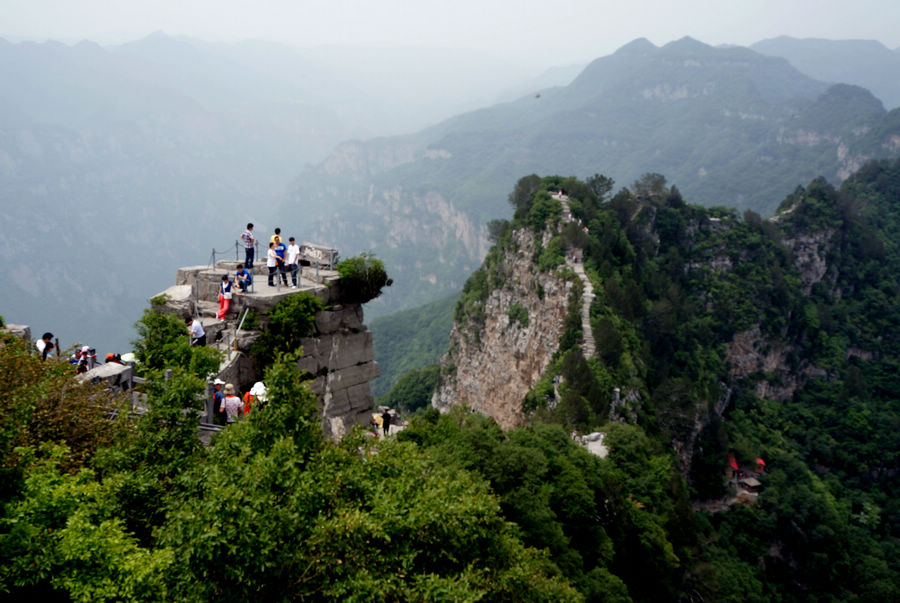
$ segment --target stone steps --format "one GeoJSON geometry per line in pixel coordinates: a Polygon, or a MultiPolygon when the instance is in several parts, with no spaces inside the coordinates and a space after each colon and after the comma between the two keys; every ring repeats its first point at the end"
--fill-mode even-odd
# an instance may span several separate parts
{"type": "MultiPolygon", "coordinates": [[[[592,284],[589,279],[584,270],[583,263],[577,263],[573,261],[572,256],[573,254],[583,259],[583,250],[574,248],[573,253],[566,253],[566,264],[572,268],[581,280],[584,286],[582,298],[581,314],[583,338],[582,351],[585,358],[588,359],[593,356],[596,350],[595,342],[590,322],[590,307],[595,297],[592,284]]],[[[563,207],[564,213],[570,212],[567,195],[553,194],[553,198],[559,200],[563,207]]]]}

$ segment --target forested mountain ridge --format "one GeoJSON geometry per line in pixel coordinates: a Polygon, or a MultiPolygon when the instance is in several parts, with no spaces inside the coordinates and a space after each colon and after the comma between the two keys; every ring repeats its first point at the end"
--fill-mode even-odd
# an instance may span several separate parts
{"type": "MultiPolygon", "coordinates": [[[[662,176],[650,174],[611,198],[574,179],[526,177],[509,196],[516,212],[482,266],[467,282],[458,306],[450,351],[443,361],[435,399],[446,405],[462,383],[490,379],[484,371],[508,376],[518,370],[523,358],[507,343],[530,335],[534,304],[548,304],[538,284],[550,274],[578,283],[564,263],[564,254],[583,249],[585,270],[597,295],[589,309],[597,353],[586,360],[581,353],[580,293],[568,292],[569,308],[556,346],[545,351],[546,370],[519,403],[518,424],[559,423],[567,430],[615,430],[616,421],[636,424],[653,440],[674,453],[671,464],[687,477],[696,501],[726,496],[726,457],[730,452],[748,472],[760,457],[768,463],[757,504],[695,517],[698,538],[709,547],[694,558],[687,583],[717,600],[746,588],[754,599],[788,600],[812,594],[827,599],[881,600],[897,588],[900,567],[892,559],[900,534],[896,479],[900,470],[899,407],[895,396],[900,342],[900,253],[896,236],[900,223],[900,162],[870,163],[836,189],[820,178],[794,191],[769,221],[754,213],[687,205],[662,176]],[[563,219],[561,205],[547,193],[561,189],[569,195],[573,216],[589,229],[563,219]],[[533,250],[520,244],[520,237],[529,232],[544,243],[533,250]],[[497,343],[494,330],[503,332],[504,342],[497,343]]],[[[509,401],[487,395],[466,404],[508,423],[509,401]]]]}
{"type": "Polygon", "coordinates": [[[770,214],[782,192],[820,175],[838,183],[868,159],[896,154],[900,148],[900,113],[889,113],[865,90],[850,86],[828,86],[804,76],[781,58],[765,57],[745,48],[712,48],[689,38],[658,48],[641,39],[591,63],[570,85],[456,117],[410,136],[341,144],[326,161],[301,173],[286,208],[311,201],[316,210],[308,219],[318,238],[354,248],[371,248],[395,268],[398,288],[384,300],[387,307],[398,309],[431,300],[457,288],[485,254],[484,224],[505,214],[500,200],[522,173],[571,173],[587,176],[602,166],[606,174],[625,183],[647,172],[664,173],[681,187],[686,196],[703,205],[725,205],[770,214]]]}

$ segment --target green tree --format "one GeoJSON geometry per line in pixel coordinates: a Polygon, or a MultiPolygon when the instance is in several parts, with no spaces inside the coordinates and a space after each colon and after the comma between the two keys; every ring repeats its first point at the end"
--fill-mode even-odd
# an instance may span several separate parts
{"type": "Polygon", "coordinates": [[[541,178],[535,174],[520,178],[508,198],[509,203],[513,207],[516,217],[527,215],[531,207],[533,197],[537,192],[541,184],[541,178]]]}
{"type": "Polygon", "coordinates": [[[155,308],[145,309],[142,317],[135,325],[139,338],[132,342],[137,360],[137,373],[142,376],[168,368],[184,370],[198,377],[204,378],[209,374],[216,371],[222,358],[221,352],[210,347],[191,347],[184,321],[172,314],[162,312],[155,308]]]}
{"type": "Polygon", "coordinates": [[[666,177],[658,173],[646,173],[633,183],[632,187],[633,191],[636,196],[657,201],[663,201],[669,196],[669,191],[666,177]]]}
{"type": "Polygon", "coordinates": [[[614,185],[614,180],[604,175],[595,173],[595,174],[587,179],[586,183],[598,200],[602,202],[605,201],[613,189],[614,185]]]}
{"type": "Polygon", "coordinates": [[[88,462],[98,449],[108,444],[113,436],[113,426],[107,415],[121,404],[122,399],[114,396],[104,387],[80,383],[75,380],[72,365],[49,358],[45,362],[32,353],[28,342],[9,333],[0,333],[0,417],[0,501],[15,492],[22,474],[19,447],[35,447],[44,442],[65,443],[65,453],[58,460],[63,470],[72,471],[88,462]]]}
{"type": "Polygon", "coordinates": [[[280,353],[296,354],[301,347],[301,340],[313,333],[316,323],[316,314],[325,308],[320,300],[308,292],[302,291],[286,297],[278,302],[273,308],[266,313],[267,324],[251,348],[251,353],[261,367],[269,366],[280,353]]]}

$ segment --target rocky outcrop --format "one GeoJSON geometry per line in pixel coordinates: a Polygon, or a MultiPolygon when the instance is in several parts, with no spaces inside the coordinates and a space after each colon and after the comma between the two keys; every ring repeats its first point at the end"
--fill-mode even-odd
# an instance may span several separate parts
{"type": "Polygon", "coordinates": [[[830,250],[835,232],[835,228],[831,228],[805,233],[798,233],[793,236],[782,239],[782,244],[791,252],[794,264],[797,268],[801,276],[803,294],[809,295],[813,285],[824,280],[828,268],[827,255],[830,250]]]}
{"type": "Polygon", "coordinates": [[[730,374],[736,380],[758,374],[764,377],[755,382],[754,391],[758,396],[781,401],[789,399],[797,389],[806,383],[810,378],[826,376],[825,370],[806,364],[792,369],[788,358],[791,353],[797,351],[795,346],[773,338],[763,336],[759,324],[751,329],[736,334],[726,346],[725,362],[730,366],[730,374]]]}
{"type": "Polygon", "coordinates": [[[215,267],[195,266],[178,269],[176,284],[163,292],[166,301],[157,308],[184,318],[199,315],[210,344],[217,347],[226,354],[217,376],[244,391],[261,378],[265,368],[257,365],[251,353],[252,346],[266,327],[265,313],[286,297],[305,291],[315,296],[323,302],[326,308],[316,314],[314,333],[300,341],[303,351],[297,366],[310,377],[309,387],[319,400],[324,432],[331,438],[341,438],[355,425],[368,424],[374,402],[369,383],[379,375],[379,367],[375,361],[372,334],[363,323],[363,310],[359,304],[341,304],[337,273],[329,270],[304,271],[299,289],[267,287],[263,274],[257,273],[254,291],[248,294],[235,295],[225,321],[215,317],[217,288],[222,276],[234,274],[234,262],[219,262],[215,267]],[[252,328],[240,324],[246,310],[252,310],[257,318],[252,328]]]}
{"type": "Polygon", "coordinates": [[[564,330],[568,293],[571,285],[560,272],[538,272],[532,260],[537,242],[531,230],[517,230],[511,235],[516,253],[508,252],[494,269],[507,276],[503,286],[492,291],[485,302],[485,319],[483,325],[470,322],[455,325],[451,333],[450,350],[441,362],[441,381],[433,397],[432,405],[444,412],[453,404],[463,404],[494,419],[504,428],[520,425],[524,419],[522,404],[524,397],[535,385],[550,362],[564,330]],[[514,304],[527,309],[527,324],[510,312],[514,304]]]}
{"type": "Polygon", "coordinates": [[[30,327],[26,325],[22,325],[7,323],[1,330],[6,331],[29,342],[31,341],[31,332],[30,327]]]}

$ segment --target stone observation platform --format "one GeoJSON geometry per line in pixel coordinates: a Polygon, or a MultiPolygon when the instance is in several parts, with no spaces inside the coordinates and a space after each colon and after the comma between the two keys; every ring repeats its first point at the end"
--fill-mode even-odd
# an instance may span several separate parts
{"type": "Polygon", "coordinates": [[[233,280],[238,261],[218,261],[214,267],[208,265],[183,267],[176,272],[176,284],[157,295],[165,295],[165,302],[156,308],[183,318],[196,317],[201,321],[210,346],[220,349],[226,355],[215,377],[234,384],[243,394],[256,381],[261,380],[266,367],[258,366],[249,351],[267,325],[266,313],[284,298],[306,291],[320,300],[326,308],[316,314],[314,333],[302,340],[303,353],[297,367],[310,375],[310,388],[319,400],[325,433],[334,438],[342,437],[353,425],[370,423],[374,400],[369,383],[381,372],[374,358],[372,334],[363,323],[363,312],[360,304],[344,304],[341,300],[338,274],[335,268],[337,250],[305,244],[307,251],[324,250],[330,261],[302,267],[297,288],[290,288],[291,278],[287,272],[289,286],[268,286],[266,266],[254,265],[252,288],[246,293],[238,293],[237,285],[225,320],[218,319],[218,288],[224,274],[233,280]],[[252,312],[254,320],[246,320],[252,312]]]}

